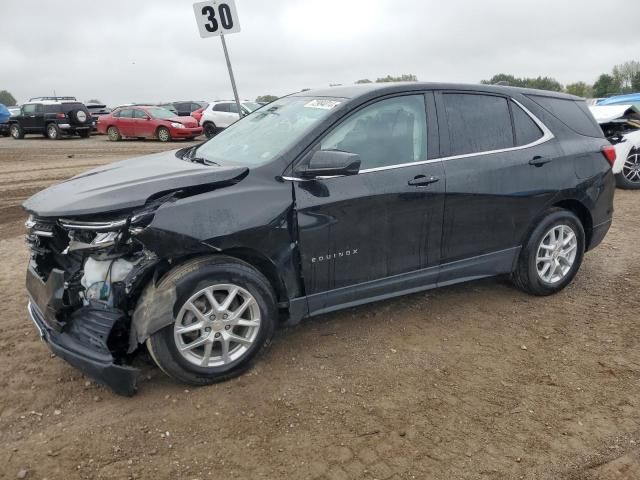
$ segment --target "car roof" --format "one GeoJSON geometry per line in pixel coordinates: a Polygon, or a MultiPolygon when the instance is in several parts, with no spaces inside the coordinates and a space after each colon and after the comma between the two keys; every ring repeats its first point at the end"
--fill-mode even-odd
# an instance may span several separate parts
{"type": "Polygon", "coordinates": [[[62,101],[46,100],[43,100],[39,101],[30,101],[23,104],[24,105],[34,104],[51,105],[73,104],[83,103],[81,102],[76,100],[62,101]]]}
{"type": "Polygon", "coordinates": [[[481,91],[506,95],[517,93],[532,95],[538,95],[575,100],[584,100],[580,97],[559,92],[498,85],[419,82],[388,82],[382,83],[359,84],[308,90],[295,93],[290,96],[311,97],[329,97],[351,99],[375,93],[384,94],[390,94],[418,90],[441,90],[481,91]]]}
{"type": "Polygon", "coordinates": [[[619,95],[605,98],[598,101],[597,105],[604,105],[627,104],[640,104],[640,93],[633,93],[631,94],[619,95]]]}

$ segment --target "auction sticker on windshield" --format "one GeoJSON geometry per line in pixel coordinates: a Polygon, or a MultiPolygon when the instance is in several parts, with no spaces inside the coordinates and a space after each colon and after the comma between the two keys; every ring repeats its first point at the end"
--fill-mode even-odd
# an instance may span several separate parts
{"type": "Polygon", "coordinates": [[[305,104],[304,107],[311,108],[317,108],[330,110],[341,103],[340,101],[330,100],[318,99],[314,99],[305,104]]]}

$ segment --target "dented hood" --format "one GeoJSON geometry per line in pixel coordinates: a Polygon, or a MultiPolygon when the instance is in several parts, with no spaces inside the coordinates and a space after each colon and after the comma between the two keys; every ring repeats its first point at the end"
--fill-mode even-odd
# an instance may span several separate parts
{"type": "Polygon", "coordinates": [[[176,158],[175,151],[169,151],[114,163],[91,170],[39,192],[24,202],[23,207],[29,212],[39,216],[50,217],[87,215],[127,209],[142,206],[152,196],[173,191],[193,188],[228,184],[241,179],[248,171],[247,167],[230,166],[204,165],[176,158]]]}

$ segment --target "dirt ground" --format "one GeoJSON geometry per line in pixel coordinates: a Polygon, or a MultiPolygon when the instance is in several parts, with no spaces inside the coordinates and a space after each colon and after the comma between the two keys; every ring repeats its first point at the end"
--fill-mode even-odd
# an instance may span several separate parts
{"type": "Polygon", "coordinates": [[[174,383],[151,364],[143,363],[144,377],[134,398],[119,397],[89,381],[63,361],[50,355],[27,316],[24,277],[27,253],[22,236],[24,216],[19,203],[36,191],[93,166],[136,155],[180,147],[151,141],[108,142],[104,137],[51,141],[36,136],[20,141],[0,137],[0,302],[4,311],[0,325],[0,478],[67,479],[228,479],[289,478],[356,479],[640,479],[640,305],[639,192],[617,191],[614,226],[602,246],[588,254],[574,283],[555,297],[537,298],[520,293],[503,280],[484,280],[360,307],[306,321],[297,328],[278,331],[272,348],[247,375],[226,383],[195,389],[174,383]]]}

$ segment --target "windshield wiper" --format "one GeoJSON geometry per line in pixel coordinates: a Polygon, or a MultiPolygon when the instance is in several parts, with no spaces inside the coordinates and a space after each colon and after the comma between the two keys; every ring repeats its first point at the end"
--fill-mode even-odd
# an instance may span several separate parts
{"type": "Polygon", "coordinates": [[[200,157],[195,156],[193,157],[188,157],[188,161],[189,160],[194,163],[199,163],[205,165],[212,165],[221,166],[220,164],[214,161],[210,160],[200,157]]]}
{"type": "Polygon", "coordinates": [[[187,148],[178,153],[180,154],[179,158],[190,161],[194,163],[199,163],[205,165],[212,165],[221,166],[220,164],[214,161],[210,160],[200,157],[196,156],[197,148],[201,145],[194,145],[187,148]]]}

